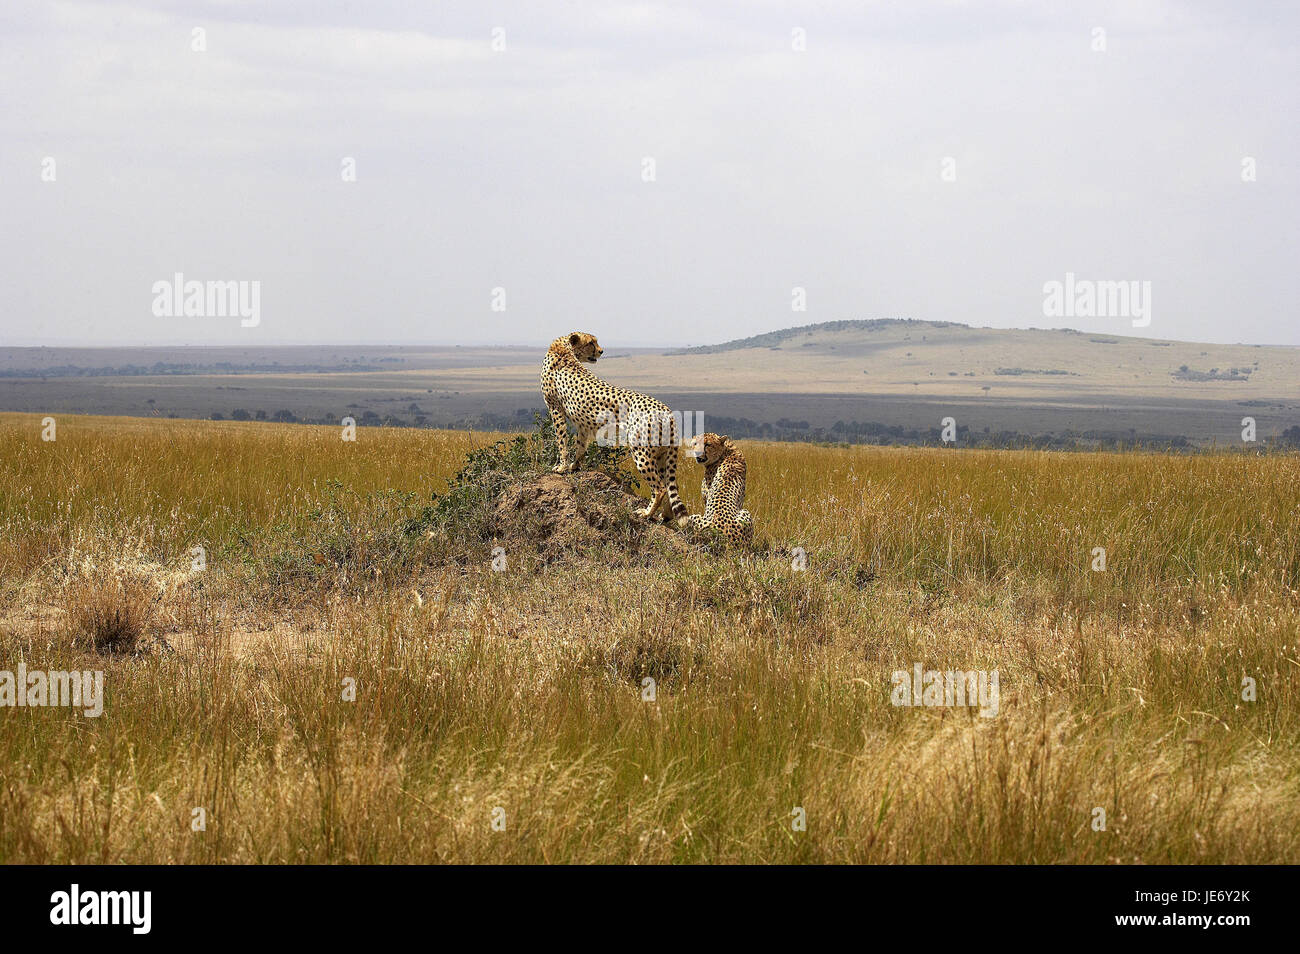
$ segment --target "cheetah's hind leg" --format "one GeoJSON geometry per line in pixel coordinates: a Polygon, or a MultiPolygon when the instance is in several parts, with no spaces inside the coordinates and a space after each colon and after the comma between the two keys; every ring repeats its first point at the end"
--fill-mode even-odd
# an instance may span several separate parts
{"type": "Polygon", "coordinates": [[[739,539],[747,543],[753,540],[753,530],[754,532],[752,517],[749,511],[745,509],[741,509],[737,513],[734,519],[736,524],[739,529],[739,539]]]}
{"type": "Polygon", "coordinates": [[[651,502],[645,508],[634,511],[637,516],[653,520],[653,515],[661,508],[663,498],[667,495],[667,490],[663,485],[650,453],[644,450],[637,450],[634,454],[634,463],[637,470],[650,485],[652,495],[651,502]]]}
{"type": "Polygon", "coordinates": [[[688,510],[678,497],[676,485],[676,470],[675,447],[660,448],[651,454],[651,462],[658,480],[657,491],[649,518],[667,524],[673,522],[675,517],[684,517],[688,510]]]}
{"type": "Polygon", "coordinates": [[[677,462],[677,449],[675,445],[670,445],[659,450],[653,460],[657,475],[664,490],[664,495],[658,500],[661,517],[664,523],[678,522],[687,516],[687,508],[678,495],[676,476],[677,462]]]}

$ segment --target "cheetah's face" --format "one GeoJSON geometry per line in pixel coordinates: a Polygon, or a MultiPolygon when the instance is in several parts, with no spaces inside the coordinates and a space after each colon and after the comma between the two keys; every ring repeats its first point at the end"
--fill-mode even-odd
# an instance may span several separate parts
{"type": "Polygon", "coordinates": [[[706,433],[694,436],[688,446],[689,452],[698,463],[707,466],[717,463],[726,453],[725,443],[726,437],[711,433],[706,433]]]}
{"type": "Polygon", "coordinates": [[[594,364],[603,353],[603,349],[599,344],[595,336],[588,333],[573,332],[569,337],[569,343],[575,356],[579,361],[594,364]]]}

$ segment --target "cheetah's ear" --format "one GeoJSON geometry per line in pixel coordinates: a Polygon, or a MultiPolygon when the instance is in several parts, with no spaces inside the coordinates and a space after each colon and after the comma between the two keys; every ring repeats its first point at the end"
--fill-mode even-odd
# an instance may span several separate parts
{"type": "Polygon", "coordinates": [[[575,347],[581,342],[581,337],[579,333],[573,332],[575,333],[571,333],[568,339],[571,346],[575,347]]]}

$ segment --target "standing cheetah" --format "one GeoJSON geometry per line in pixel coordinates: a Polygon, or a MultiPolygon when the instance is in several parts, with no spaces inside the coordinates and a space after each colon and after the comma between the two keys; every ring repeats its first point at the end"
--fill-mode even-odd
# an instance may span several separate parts
{"type": "Polygon", "coordinates": [[[690,443],[690,453],[706,468],[701,488],[705,503],[704,515],[691,515],[678,521],[679,527],[698,529],[709,528],[723,533],[730,544],[752,540],[753,528],[751,514],[743,508],[747,468],[744,456],[728,437],[712,433],[704,433],[695,437],[690,443]]]}
{"type": "Polygon", "coordinates": [[[651,486],[653,497],[649,505],[636,513],[648,519],[686,517],[687,509],[678,496],[676,477],[679,433],[676,419],[664,404],[643,394],[609,384],[587,370],[582,363],[595,363],[604,350],[592,334],[575,332],[554,340],[547,351],[541,374],[541,391],[552,418],[561,461],[552,469],[561,473],[572,472],[591,441],[597,437],[632,447],[635,467],[651,486]],[[577,430],[577,444],[570,449],[567,426],[571,422],[577,430]]]}

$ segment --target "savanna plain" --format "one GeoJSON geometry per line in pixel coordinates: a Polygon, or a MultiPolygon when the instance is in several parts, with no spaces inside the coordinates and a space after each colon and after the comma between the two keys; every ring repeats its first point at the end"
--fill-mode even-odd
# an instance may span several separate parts
{"type": "MultiPolygon", "coordinates": [[[[0,860],[13,863],[737,862],[760,863],[1297,863],[1300,849],[1300,456],[1287,452],[1091,453],[743,442],[756,543],[739,551],[647,532],[634,518],[608,520],[577,546],[500,511],[501,494],[550,464],[543,429],[520,435],[367,427],[345,442],[336,426],[58,416],[56,439],[43,441],[40,415],[0,414],[0,670],[104,670],[104,714],[93,718],[71,708],[0,708],[0,860]],[[893,672],[923,669],[999,671],[999,711],[892,705],[893,672]]],[[[698,465],[681,463],[683,499],[700,511],[698,465]]],[[[627,475],[615,454],[593,463],[627,475]]]]}

